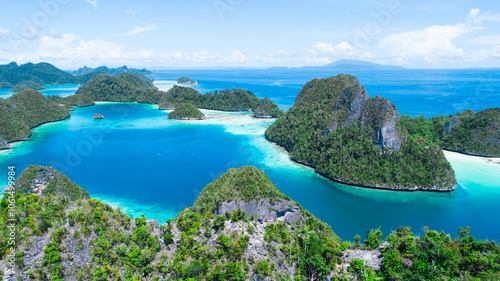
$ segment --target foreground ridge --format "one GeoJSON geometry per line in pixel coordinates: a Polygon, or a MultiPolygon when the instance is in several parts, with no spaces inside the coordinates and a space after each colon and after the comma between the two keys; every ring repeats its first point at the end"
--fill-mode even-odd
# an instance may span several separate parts
{"type": "Polygon", "coordinates": [[[475,277],[493,280],[500,278],[500,245],[496,242],[480,241],[469,235],[469,228],[461,229],[457,238],[453,240],[447,234],[425,229],[422,238],[414,234],[407,228],[399,228],[383,241],[381,230],[369,230],[363,243],[358,235],[355,242],[341,241],[328,225],[318,219],[276,188],[275,184],[260,170],[252,166],[230,169],[203,189],[193,206],[181,212],[176,218],[161,225],[155,220],[148,220],[144,217],[132,219],[121,211],[88,196],[86,192],[52,167],[29,166],[16,181],[14,192],[6,191],[1,202],[0,235],[0,267],[10,270],[1,272],[4,280],[251,280],[410,280],[470,280],[475,277]],[[16,247],[9,246],[8,218],[14,219],[16,247]],[[16,212],[10,217],[8,205],[14,194],[16,212]]]}

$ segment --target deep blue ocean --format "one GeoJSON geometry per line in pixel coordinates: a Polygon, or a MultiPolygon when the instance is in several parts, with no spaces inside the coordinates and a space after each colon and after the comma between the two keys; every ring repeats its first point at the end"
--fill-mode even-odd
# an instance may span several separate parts
{"type": "MultiPolygon", "coordinates": [[[[323,178],[307,168],[292,162],[284,151],[265,140],[263,133],[273,120],[256,120],[246,113],[225,113],[206,111],[208,119],[204,121],[186,122],[166,119],[168,112],[158,110],[154,105],[130,103],[103,103],[92,107],[76,108],[69,119],[37,127],[29,141],[14,144],[13,149],[0,152],[0,186],[6,185],[7,165],[15,165],[18,173],[31,164],[54,166],[88,191],[91,195],[123,209],[132,216],[145,215],[162,223],[193,204],[202,188],[229,168],[245,165],[254,165],[265,171],[281,190],[332,227],[341,238],[352,240],[357,233],[363,236],[369,228],[381,228],[385,235],[400,226],[411,226],[414,233],[420,233],[423,226],[456,235],[459,227],[472,226],[472,234],[480,238],[500,241],[500,165],[482,158],[451,154],[446,155],[456,171],[459,187],[453,193],[397,192],[365,189],[337,184],[323,178]],[[93,113],[102,113],[105,120],[93,120],[93,113]]],[[[451,114],[467,109],[477,110],[500,106],[500,70],[400,70],[396,71],[350,71],[366,89],[370,96],[380,95],[391,100],[401,114],[430,117],[442,114],[451,114]]],[[[252,91],[259,97],[268,97],[286,109],[292,105],[298,92],[308,80],[332,76],[339,73],[327,70],[282,69],[278,70],[165,70],[151,76],[159,88],[167,90],[179,76],[187,76],[199,82],[194,88],[203,93],[219,89],[242,88],[252,91]]],[[[46,95],[71,95],[77,90],[78,85],[49,86],[42,92],[46,95]]],[[[1,89],[0,97],[10,97],[9,89],[1,89]]]]}

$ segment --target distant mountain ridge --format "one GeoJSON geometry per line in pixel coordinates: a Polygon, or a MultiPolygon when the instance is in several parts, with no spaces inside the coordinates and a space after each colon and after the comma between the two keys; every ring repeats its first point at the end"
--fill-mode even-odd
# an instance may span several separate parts
{"type": "Polygon", "coordinates": [[[329,64],[322,66],[308,66],[295,68],[283,67],[274,67],[268,68],[273,70],[296,69],[328,69],[351,70],[402,70],[406,68],[400,66],[379,64],[368,61],[357,60],[343,59],[344,60],[339,60],[329,64]]]}
{"type": "Polygon", "coordinates": [[[118,75],[124,72],[135,73],[137,74],[148,75],[152,74],[152,72],[144,68],[142,69],[128,68],[125,64],[124,66],[115,68],[109,68],[106,66],[102,66],[95,68],[90,68],[86,66],[85,66],[74,71],[69,71],[69,73],[76,76],[80,76],[93,72],[101,73],[103,72],[114,75],[118,75]]]}
{"type": "Polygon", "coordinates": [[[400,69],[407,69],[405,68],[400,66],[390,65],[386,65],[374,63],[369,61],[353,60],[343,59],[345,60],[339,60],[321,67],[321,68],[344,69],[369,69],[388,70],[395,69],[393,70],[400,69]]]}

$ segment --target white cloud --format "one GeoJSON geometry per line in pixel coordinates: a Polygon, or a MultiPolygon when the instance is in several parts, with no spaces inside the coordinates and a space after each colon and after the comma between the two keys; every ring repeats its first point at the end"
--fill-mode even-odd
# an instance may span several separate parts
{"type": "Polygon", "coordinates": [[[233,62],[241,62],[239,63],[245,62],[246,58],[246,56],[242,53],[236,50],[231,54],[230,61],[233,62]]]}
{"type": "Polygon", "coordinates": [[[130,9],[126,9],[125,12],[126,13],[132,16],[135,16],[137,12],[130,9]]]}
{"type": "Polygon", "coordinates": [[[62,34],[58,37],[44,36],[40,38],[40,44],[35,52],[21,55],[10,55],[7,59],[12,61],[25,62],[37,62],[46,61],[56,63],[61,67],[78,67],[83,65],[96,66],[105,65],[142,64],[146,60],[151,59],[155,57],[155,51],[143,49],[139,51],[125,51],[124,46],[115,42],[111,42],[102,40],[82,40],[77,36],[73,34],[62,34]]]}
{"type": "Polygon", "coordinates": [[[472,8],[468,15],[469,22],[470,21],[474,22],[476,23],[480,23],[478,22],[479,16],[478,18],[480,10],[479,8],[474,8],[473,10],[472,8]]]}
{"type": "Polygon", "coordinates": [[[90,4],[96,9],[98,8],[98,4],[97,0],[85,0],[86,2],[90,4]]]}
{"type": "Polygon", "coordinates": [[[153,30],[157,28],[158,26],[154,24],[145,24],[145,26],[137,26],[129,23],[123,22],[122,23],[122,24],[133,28],[124,35],[129,36],[145,32],[153,30]]]}
{"type": "Polygon", "coordinates": [[[10,36],[12,32],[10,29],[6,28],[0,27],[0,38],[6,38],[10,36]]]}
{"type": "Polygon", "coordinates": [[[435,62],[450,59],[460,59],[465,58],[465,54],[462,48],[457,47],[453,44],[453,40],[468,30],[463,23],[462,24],[450,25],[441,26],[437,25],[426,28],[426,29],[400,33],[388,36],[380,40],[379,48],[390,52],[394,58],[401,61],[416,60],[424,60],[428,62],[435,62]]]}
{"type": "Polygon", "coordinates": [[[492,21],[496,22],[500,21],[500,16],[491,14],[491,10],[481,14],[479,8],[473,8],[469,13],[467,17],[470,24],[480,24],[484,21],[492,21]]]}

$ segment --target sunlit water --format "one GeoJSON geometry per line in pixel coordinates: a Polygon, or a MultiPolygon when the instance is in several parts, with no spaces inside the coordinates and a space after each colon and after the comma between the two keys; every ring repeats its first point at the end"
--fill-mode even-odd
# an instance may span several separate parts
{"type": "MultiPolygon", "coordinates": [[[[355,234],[364,235],[367,229],[380,227],[386,234],[400,226],[410,226],[417,234],[423,226],[455,234],[460,226],[471,226],[473,234],[480,238],[500,240],[500,163],[454,153],[445,153],[456,173],[459,185],[456,191],[451,193],[397,192],[364,189],[337,184],[323,178],[310,169],[292,162],[285,151],[264,139],[264,131],[274,120],[254,119],[247,113],[229,113],[203,110],[208,120],[198,121],[167,120],[168,111],[159,111],[155,105],[131,103],[101,103],[92,107],[76,108],[70,119],[37,127],[29,141],[14,144],[13,149],[0,151],[0,166],[5,172],[5,177],[0,176],[0,185],[6,185],[7,165],[16,165],[18,174],[30,164],[54,166],[88,191],[91,195],[123,209],[133,217],[143,215],[163,222],[193,204],[202,188],[229,168],[245,165],[254,165],[265,171],[280,189],[318,217],[328,223],[341,238],[352,239],[355,234]],[[105,120],[93,120],[93,113],[102,113],[105,120]]],[[[158,86],[167,90],[178,76],[187,75],[201,84],[193,86],[203,92],[222,88],[242,87],[253,91],[260,97],[268,96],[282,105],[290,106],[300,88],[300,84],[310,79],[307,75],[327,76],[320,73],[295,73],[262,74],[256,70],[253,76],[244,71],[239,75],[226,73],[229,78],[225,79],[224,73],[204,71],[199,74],[179,71],[153,76],[158,86]]],[[[427,104],[429,96],[425,93],[417,95],[406,83],[419,83],[421,88],[428,88],[435,92],[443,91],[450,82],[441,82],[433,89],[434,81],[402,82],[399,75],[395,84],[405,84],[402,91],[396,91],[394,86],[387,86],[390,97],[402,114],[433,116],[439,110],[458,110],[445,96],[431,105],[410,104],[417,99],[427,104]]],[[[382,77],[376,82],[376,74],[358,75],[371,96],[385,88],[377,85],[390,85],[391,77],[382,77]]],[[[498,93],[494,92],[485,100],[477,100],[475,106],[479,109],[498,105],[498,93]]],[[[60,87],[62,95],[72,94],[64,85],[44,90],[56,95],[60,87]]],[[[450,95],[461,96],[467,91],[458,86],[450,90],[450,95]]],[[[492,82],[490,89],[497,89],[499,82],[492,82]]],[[[485,77],[492,77],[490,72],[485,77]]]]}

